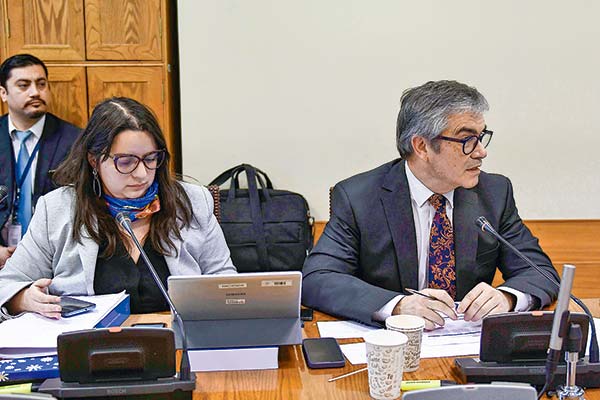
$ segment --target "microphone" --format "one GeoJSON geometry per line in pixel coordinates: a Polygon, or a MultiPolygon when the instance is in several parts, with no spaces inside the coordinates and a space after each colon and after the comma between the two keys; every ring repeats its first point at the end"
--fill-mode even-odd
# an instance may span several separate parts
{"type": "MultiPolygon", "coordinates": [[[[481,216],[476,219],[475,223],[482,231],[490,234],[514,252],[519,257],[556,287],[559,288],[559,296],[561,284],[550,274],[538,266],[524,254],[510,243],[496,231],[485,217],[481,216]]],[[[595,324],[592,314],[587,306],[578,298],[570,293],[570,298],[588,315],[590,323],[591,337],[589,349],[589,363],[598,363],[600,358],[595,324]]]]}
{"type": "Polygon", "coordinates": [[[554,316],[551,336],[549,346],[550,349],[559,353],[562,348],[563,337],[561,330],[564,324],[563,319],[565,319],[564,314],[568,319],[569,313],[568,308],[574,275],[575,271],[575,267],[572,265],[565,264],[563,268],[563,272],[557,303],[554,312],[554,316]]]}
{"type": "Polygon", "coordinates": [[[182,356],[180,366],[180,381],[190,380],[190,375],[191,369],[188,352],[186,336],[183,322],[181,317],[167,292],[158,275],[155,268],[149,259],[146,253],[134,233],[131,224],[131,220],[129,217],[127,212],[119,212],[115,218],[117,222],[129,235],[132,238],[152,276],[163,296],[166,300],[180,329],[182,338],[182,356]]]}
{"type": "Polygon", "coordinates": [[[7,186],[4,185],[0,185],[0,204],[4,202],[8,195],[8,190],[7,186]]]}
{"type": "MultiPolygon", "coordinates": [[[[563,337],[566,336],[569,329],[569,321],[570,313],[568,308],[575,269],[573,265],[564,264],[563,273],[557,303],[554,312],[554,316],[546,364],[546,377],[545,388],[550,385],[558,364],[563,342],[563,337]]],[[[541,393],[545,391],[543,389],[541,393]]]]}

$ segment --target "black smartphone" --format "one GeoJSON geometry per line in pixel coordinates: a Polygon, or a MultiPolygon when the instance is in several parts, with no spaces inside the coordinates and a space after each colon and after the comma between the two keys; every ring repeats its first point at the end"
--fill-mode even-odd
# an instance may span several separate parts
{"type": "Polygon", "coordinates": [[[87,312],[95,308],[97,304],[90,302],[86,301],[67,296],[61,296],[60,300],[61,312],[61,317],[70,317],[87,312]]]}
{"type": "Polygon", "coordinates": [[[335,338],[328,337],[326,338],[310,338],[304,339],[302,345],[304,357],[309,368],[334,368],[343,367],[345,364],[345,359],[341,350],[335,338]]]}
{"type": "Polygon", "coordinates": [[[313,319],[313,309],[307,308],[302,308],[301,311],[301,320],[304,321],[312,321],[313,319]]]}
{"type": "Polygon", "coordinates": [[[167,324],[163,322],[149,322],[147,323],[136,323],[131,326],[134,327],[153,328],[166,328],[167,326],[167,324]]]}

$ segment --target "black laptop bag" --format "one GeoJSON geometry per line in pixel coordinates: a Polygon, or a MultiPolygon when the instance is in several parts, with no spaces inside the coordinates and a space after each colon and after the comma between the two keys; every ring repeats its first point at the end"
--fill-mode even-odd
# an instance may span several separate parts
{"type": "Polygon", "coordinates": [[[277,271],[300,270],[313,243],[313,222],[307,202],[300,194],[285,190],[275,190],[269,177],[262,171],[248,164],[242,164],[224,171],[209,184],[220,186],[230,180],[229,189],[220,191],[221,216],[221,225],[234,264],[239,272],[277,271]],[[246,174],[248,189],[240,189],[240,174],[246,174]]]}

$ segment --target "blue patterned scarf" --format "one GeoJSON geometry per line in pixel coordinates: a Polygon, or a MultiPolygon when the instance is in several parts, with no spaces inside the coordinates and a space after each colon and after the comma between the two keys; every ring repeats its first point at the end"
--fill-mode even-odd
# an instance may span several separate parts
{"type": "Polygon", "coordinates": [[[138,219],[146,218],[152,214],[160,210],[160,203],[158,193],[158,182],[156,180],[148,189],[143,197],[132,199],[121,199],[115,198],[106,194],[102,194],[105,200],[111,214],[114,218],[119,212],[127,212],[132,222],[138,219]]]}

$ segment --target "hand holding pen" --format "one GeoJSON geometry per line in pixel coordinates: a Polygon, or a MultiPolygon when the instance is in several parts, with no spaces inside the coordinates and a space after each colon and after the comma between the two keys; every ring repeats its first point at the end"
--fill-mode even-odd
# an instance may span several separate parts
{"type": "Polygon", "coordinates": [[[446,291],[438,289],[425,289],[421,291],[417,291],[412,289],[404,289],[412,295],[404,296],[394,309],[393,314],[409,314],[421,316],[425,319],[425,330],[432,330],[444,326],[444,315],[455,321],[458,317],[454,308],[454,301],[446,291]]]}

